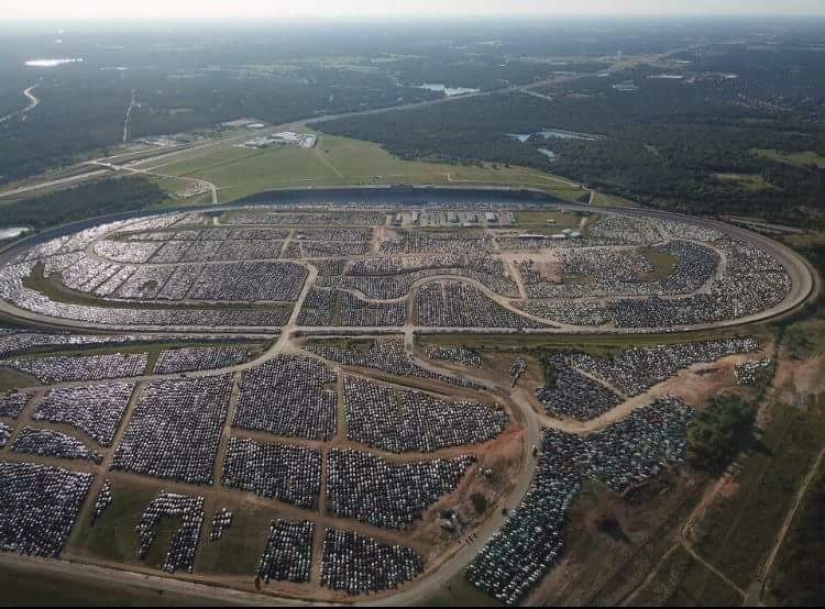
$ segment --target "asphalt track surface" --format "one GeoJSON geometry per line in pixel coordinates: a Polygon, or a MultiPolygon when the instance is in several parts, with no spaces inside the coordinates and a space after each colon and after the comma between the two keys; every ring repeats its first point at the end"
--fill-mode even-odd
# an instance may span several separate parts
{"type": "MultiPolygon", "coordinates": [[[[769,238],[743,228],[715,221],[669,212],[622,208],[600,208],[599,211],[616,213],[641,218],[659,218],[687,222],[704,228],[720,230],[735,238],[754,243],[767,250],[781,263],[791,278],[792,286],[788,295],[779,305],[746,317],[711,323],[677,326],[642,328],[606,328],[595,326],[575,326],[546,322],[544,327],[519,330],[491,327],[437,327],[415,326],[415,331],[422,334],[455,333],[475,334],[568,335],[633,335],[659,333],[679,333],[725,329],[769,320],[796,310],[807,302],[818,288],[816,275],[804,259],[789,248],[769,238]]],[[[117,332],[168,332],[184,334],[198,332],[263,334],[270,335],[279,331],[281,327],[223,327],[124,325],[90,323],[52,317],[22,309],[0,300],[0,313],[26,322],[65,329],[117,332]]],[[[417,282],[415,289],[428,282],[447,279],[472,285],[502,306],[528,319],[539,320],[524,312],[514,309],[503,299],[478,282],[461,276],[440,275],[417,282]]],[[[368,334],[398,333],[401,327],[370,327],[352,328],[330,327],[301,327],[300,331],[305,334],[353,333],[368,334]]],[[[221,211],[236,209],[244,203],[227,205],[189,208],[171,211],[191,212],[200,210],[221,211]]],[[[477,188],[452,187],[432,191],[434,197],[438,194],[446,199],[450,192],[479,192],[477,188]]],[[[549,205],[555,208],[572,211],[594,211],[592,207],[578,204],[554,203],[549,205]]],[[[12,255],[23,250],[30,241],[24,240],[0,257],[1,264],[12,255]]],[[[359,200],[358,191],[364,191],[373,194],[377,191],[392,193],[394,189],[382,187],[378,189],[350,189],[354,200],[359,200]]],[[[511,190],[490,188],[483,191],[506,199],[511,190]]],[[[326,201],[324,189],[308,191],[319,201],[326,201]]],[[[131,215],[117,215],[117,219],[145,217],[142,212],[131,215]]],[[[49,232],[37,236],[38,243],[50,236],[49,232]]],[[[97,218],[100,225],[114,218],[97,218]]],[[[255,203],[255,207],[267,208],[266,204],[255,203]]],[[[272,200],[277,200],[278,192],[272,192],[272,200]]],[[[310,276],[315,268],[309,263],[310,276]]]]}
{"type": "MultiPolygon", "coordinates": [[[[536,415],[525,395],[508,387],[497,387],[487,379],[467,377],[480,383],[487,391],[507,395],[513,407],[518,409],[525,425],[524,456],[512,491],[495,509],[492,516],[474,531],[476,540],[455,546],[438,567],[390,597],[363,601],[364,605],[406,605],[424,602],[465,569],[505,520],[500,508],[515,509],[529,489],[536,468],[531,447],[540,444],[541,425],[551,425],[536,415]]],[[[12,564],[18,568],[37,568],[39,572],[63,573],[92,580],[102,580],[183,595],[193,598],[207,598],[224,602],[260,605],[302,605],[307,603],[253,594],[246,591],[212,586],[195,581],[151,575],[63,560],[45,561],[0,555],[0,564],[12,564]]],[[[709,228],[722,229],[733,236],[751,241],[769,249],[792,275],[793,290],[781,306],[748,318],[688,329],[692,330],[724,328],[767,319],[786,313],[802,305],[814,291],[815,283],[814,276],[805,262],[791,250],[772,240],[740,228],[711,221],[662,212],[618,209],[614,211],[640,217],[666,217],[670,219],[687,219],[695,224],[709,228]]],[[[505,329],[430,328],[418,327],[409,321],[404,328],[302,328],[297,325],[298,313],[318,273],[311,266],[310,274],[286,327],[269,329],[279,336],[270,349],[253,361],[219,371],[214,370],[189,373],[188,377],[211,376],[221,373],[241,371],[255,366],[280,353],[293,351],[295,337],[310,335],[345,336],[395,334],[404,333],[406,349],[412,354],[415,334],[433,332],[466,333],[501,333],[505,329]]],[[[415,362],[435,372],[453,374],[433,363],[415,358],[415,362]]],[[[562,327],[548,327],[531,333],[570,334],[569,330],[562,327]]],[[[159,327],[164,334],[177,329],[182,335],[195,335],[198,329],[159,327]]],[[[232,328],[232,335],[246,334],[260,338],[260,328],[247,333],[244,329],[232,328]]],[[[586,205],[559,204],[561,208],[571,210],[590,210],[586,205]]],[[[55,320],[33,315],[31,320],[51,325],[55,320]]],[[[466,278],[445,276],[426,279],[432,281],[447,278],[464,282],[466,278]]],[[[58,386],[89,385],[89,381],[62,383],[58,386]]],[[[15,315],[15,309],[4,302],[0,309],[15,315]]],[[[130,380],[155,380],[162,377],[151,375],[130,380]]],[[[155,330],[143,327],[140,331],[151,332],[155,330]]],[[[111,327],[102,326],[97,328],[113,331],[111,327]]],[[[319,200],[323,200],[323,192],[317,192],[319,200]]],[[[68,327],[81,328],[69,321],[68,327]]],[[[105,380],[110,384],[120,379],[105,380]]],[[[227,206],[219,209],[230,209],[237,206],[227,206]]]]}
{"type": "MultiPolygon", "coordinates": [[[[154,591],[163,590],[195,601],[199,599],[254,606],[306,606],[312,603],[267,596],[190,581],[62,560],[47,560],[0,554],[0,564],[44,575],[48,573],[69,575],[93,582],[120,583],[154,591]]],[[[598,208],[604,211],[614,211],[631,215],[667,217],[721,230],[744,240],[755,242],[768,249],[785,266],[793,282],[792,291],[780,306],[746,318],[715,324],[665,329],[669,332],[718,329],[762,321],[786,314],[804,305],[818,287],[816,276],[804,260],[787,247],[755,233],[727,224],[665,212],[626,209],[598,208]]],[[[475,531],[476,542],[463,544],[433,573],[429,573],[391,597],[356,604],[367,606],[408,605],[424,601],[462,571],[473,559],[505,520],[498,508],[492,517],[475,531]]],[[[269,358],[288,349],[294,336],[309,334],[341,335],[398,334],[400,328],[299,328],[296,324],[297,314],[311,284],[309,279],[286,328],[179,328],[139,326],[128,331],[195,335],[201,330],[235,336],[260,337],[261,332],[281,335],[271,349],[255,362],[269,358]]],[[[521,470],[514,489],[502,504],[509,510],[517,507],[529,489],[535,469],[531,446],[540,444],[540,424],[532,408],[514,392],[510,397],[524,417],[526,424],[525,453],[521,470]]],[[[342,115],[315,117],[313,124],[348,116],[369,115],[430,106],[473,97],[518,92],[534,95],[533,88],[558,83],[559,78],[548,81],[496,91],[342,115]]],[[[94,329],[117,333],[118,328],[104,325],[85,325],[24,312],[0,302],[0,311],[39,325],[77,329],[94,329]]],[[[19,189],[10,194],[67,184],[102,175],[108,170],[129,171],[128,167],[105,163],[102,159],[93,163],[100,167],[86,174],[19,189]]],[[[514,333],[509,329],[483,328],[422,328],[409,324],[402,329],[406,336],[405,344],[411,349],[415,333],[439,332],[450,333],[514,333]]],[[[571,330],[556,326],[523,334],[605,334],[601,328],[571,330]]],[[[40,102],[31,93],[33,87],[24,92],[31,102],[27,109],[2,118],[1,122],[32,110],[40,102]]],[[[229,209],[236,206],[217,207],[217,190],[214,185],[203,182],[212,194],[212,210],[229,209]]],[[[592,210],[587,205],[555,204],[560,208],[572,210],[592,210]]],[[[418,359],[418,364],[438,372],[438,367],[418,359]]],[[[497,389],[486,380],[476,379],[491,391],[497,389]]],[[[231,369],[237,371],[256,364],[249,362],[231,369]]],[[[484,190],[507,193],[513,190],[492,188],[484,190]]],[[[128,135],[128,114],[123,135],[128,135]]],[[[629,330],[625,334],[639,334],[639,330],[629,330]]],[[[459,281],[468,281],[461,277],[447,277],[459,281]]],[[[153,175],[151,170],[136,171],[153,175]]],[[[622,69],[618,63],[612,70],[622,69]]],[[[320,199],[324,191],[316,191],[320,199]]],[[[190,208],[180,211],[195,211],[190,208]]]]}

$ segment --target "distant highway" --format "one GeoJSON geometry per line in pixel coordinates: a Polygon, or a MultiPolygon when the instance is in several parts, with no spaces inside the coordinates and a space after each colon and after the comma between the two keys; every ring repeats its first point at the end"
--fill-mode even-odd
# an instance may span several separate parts
{"type": "Polygon", "coordinates": [[[57,189],[71,186],[78,182],[86,181],[93,178],[102,177],[106,175],[108,171],[104,169],[99,169],[94,171],[73,175],[63,178],[59,178],[45,181],[30,185],[17,187],[6,191],[0,192],[0,199],[7,198],[13,198],[36,191],[47,189],[57,189]]]}
{"type": "Polygon", "coordinates": [[[216,185],[209,181],[197,178],[169,175],[155,172],[151,169],[141,169],[127,165],[118,165],[110,163],[100,162],[90,162],[89,165],[97,165],[111,170],[135,174],[157,177],[164,179],[176,179],[190,182],[195,184],[198,189],[204,189],[210,192],[212,205],[218,205],[218,189],[216,185]]]}
{"type": "MultiPolygon", "coordinates": [[[[341,118],[373,115],[422,108],[474,98],[520,92],[538,97],[549,98],[533,90],[543,87],[593,76],[593,73],[587,72],[579,74],[559,76],[525,84],[455,96],[445,96],[436,99],[367,110],[317,116],[311,116],[272,126],[271,129],[275,131],[299,125],[313,125],[341,118]]],[[[613,72],[630,67],[643,59],[651,61],[685,49],[678,49],[662,55],[624,60],[607,67],[599,72],[613,72]]],[[[47,181],[23,187],[22,189],[0,192],[0,199],[14,196],[20,192],[28,192],[63,185],[58,181],[47,181]]],[[[176,152],[185,152],[186,150],[212,146],[222,141],[231,141],[239,136],[235,135],[208,143],[198,142],[180,147],[176,152]]],[[[133,99],[127,111],[123,131],[123,142],[126,143],[131,136],[130,129],[130,121],[135,101],[133,91],[133,99]]],[[[65,182],[75,183],[100,176],[99,171],[80,174],[65,182]]],[[[104,165],[110,160],[116,157],[106,157],[78,164],[78,166],[93,164],[104,165]]],[[[216,190],[212,190],[213,204],[217,204],[218,200],[216,190]]],[[[155,157],[149,157],[141,160],[141,164],[151,162],[155,157]]],[[[166,155],[168,151],[161,150],[157,153],[159,158],[166,155]]],[[[33,87],[24,92],[30,99],[37,100],[29,93],[33,87]]],[[[38,104],[34,105],[14,115],[27,112],[38,104]]]]}
{"type": "MultiPolygon", "coordinates": [[[[313,125],[341,118],[373,115],[422,108],[474,98],[519,92],[550,101],[551,97],[535,91],[543,87],[572,81],[593,76],[592,71],[579,74],[558,76],[526,84],[453,96],[447,96],[422,102],[414,102],[388,107],[318,116],[311,116],[272,126],[271,129],[277,131],[297,125],[313,125]]],[[[693,45],[670,50],[664,53],[624,59],[602,69],[598,73],[614,73],[634,66],[639,63],[661,61],[681,52],[687,51],[700,45],[693,45]]],[[[48,181],[23,187],[19,189],[0,192],[0,199],[14,196],[22,192],[30,192],[99,177],[100,171],[79,174],[66,181],[48,181]]],[[[207,143],[200,142],[181,146],[175,153],[211,146],[221,142],[230,141],[239,137],[235,135],[207,143]]],[[[36,86],[28,88],[24,93],[32,102],[28,108],[0,119],[0,123],[13,117],[31,111],[40,101],[30,93],[36,86]]],[[[124,124],[124,143],[130,138],[130,121],[135,101],[133,92],[133,98],[130,104],[124,124]]],[[[95,163],[103,164],[123,154],[102,158],[77,165],[80,166],[95,163]]],[[[212,190],[213,205],[218,203],[217,188],[212,190]]],[[[167,155],[168,151],[160,150],[157,158],[167,155]]],[[[148,157],[140,163],[152,161],[154,157],[148,157]]]]}

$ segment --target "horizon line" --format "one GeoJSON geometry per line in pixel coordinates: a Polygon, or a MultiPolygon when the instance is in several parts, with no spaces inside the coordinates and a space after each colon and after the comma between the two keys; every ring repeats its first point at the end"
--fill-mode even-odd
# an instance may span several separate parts
{"type": "Polygon", "coordinates": [[[234,14],[194,15],[179,14],[161,17],[145,15],[78,16],[74,15],[36,17],[30,16],[18,16],[0,17],[0,25],[10,23],[43,23],[60,22],[91,23],[137,21],[149,23],[186,21],[192,23],[211,22],[215,21],[241,23],[252,20],[271,22],[307,21],[357,21],[361,20],[378,21],[384,20],[427,21],[449,19],[469,21],[496,19],[520,20],[545,19],[626,20],[639,19],[681,19],[685,18],[734,19],[778,18],[783,19],[814,18],[825,18],[825,8],[819,12],[800,11],[780,12],[662,12],[582,13],[555,11],[528,12],[452,13],[366,13],[354,15],[349,13],[304,14],[276,15],[268,12],[243,15],[234,14]]]}

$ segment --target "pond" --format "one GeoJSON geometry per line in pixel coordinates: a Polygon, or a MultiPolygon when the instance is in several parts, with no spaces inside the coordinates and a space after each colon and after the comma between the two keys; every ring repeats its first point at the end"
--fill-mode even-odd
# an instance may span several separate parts
{"type": "Polygon", "coordinates": [[[527,143],[532,137],[543,137],[545,140],[552,139],[590,141],[598,141],[604,138],[603,136],[585,133],[574,132],[558,129],[544,129],[537,132],[526,134],[508,134],[509,137],[516,139],[522,143],[527,143]]]}
{"type": "Polygon", "coordinates": [[[12,239],[16,238],[28,232],[31,229],[24,227],[13,227],[9,228],[0,228],[0,241],[12,239]]]}
{"type": "Polygon", "coordinates": [[[432,84],[426,83],[415,88],[424,89],[437,92],[442,92],[448,97],[479,93],[481,89],[473,88],[449,87],[443,84],[432,84]]]}

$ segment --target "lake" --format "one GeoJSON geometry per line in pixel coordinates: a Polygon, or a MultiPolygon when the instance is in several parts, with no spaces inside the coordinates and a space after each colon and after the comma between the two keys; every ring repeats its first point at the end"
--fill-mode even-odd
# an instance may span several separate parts
{"type": "Polygon", "coordinates": [[[55,67],[68,64],[84,62],[82,58],[62,58],[60,59],[38,59],[26,61],[24,66],[31,67],[55,67]]]}

